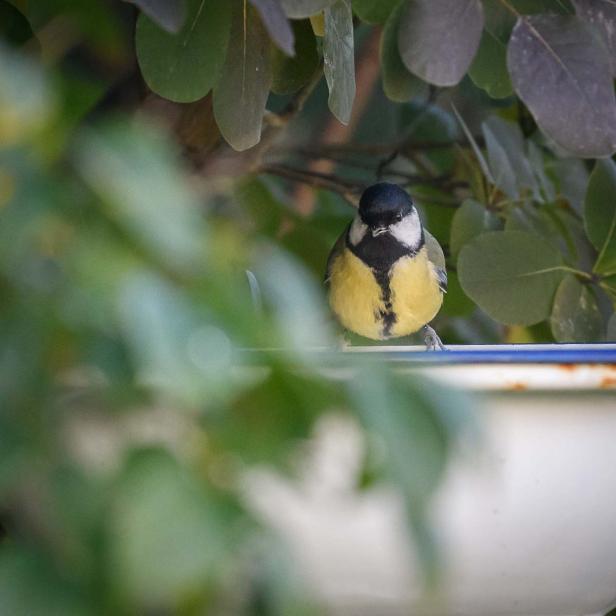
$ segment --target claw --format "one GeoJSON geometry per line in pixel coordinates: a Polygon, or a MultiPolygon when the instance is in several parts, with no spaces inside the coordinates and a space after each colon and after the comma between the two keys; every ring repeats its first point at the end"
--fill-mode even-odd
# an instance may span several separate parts
{"type": "Polygon", "coordinates": [[[433,351],[438,349],[442,351],[442,350],[446,350],[445,347],[434,329],[428,325],[425,325],[423,329],[424,331],[424,340],[426,347],[426,351],[433,351]]]}
{"type": "Polygon", "coordinates": [[[337,336],[336,345],[336,350],[341,351],[348,349],[352,346],[347,336],[347,332],[345,331],[337,336]]]}

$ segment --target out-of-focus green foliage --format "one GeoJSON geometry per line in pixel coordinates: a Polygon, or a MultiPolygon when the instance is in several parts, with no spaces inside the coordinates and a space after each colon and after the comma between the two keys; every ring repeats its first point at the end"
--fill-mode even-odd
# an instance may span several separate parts
{"type": "MultiPolygon", "coordinates": [[[[406,503],[412,538],[427,572],[438,569],[438,546],[429,529],[428,506],[468,412],[465,399],[425,380],[402,377],[385,365],[337,352],[336,330],[325,305],[322,276],[328,251],[354,212],[340,195],[355,199],[362,186],[382,178],[404,184],[412,194],[428,227],[445,249],[451,287],[436,325],[446,342],[500,342],[511,338],[505,323],[545,323],[524,335],[553,335],[556,340],[613,340],[616,287],[613,253],[615,187],[611,161],[591,163],[568,157],[540,111],[528,105],[537,122],[560,146],[544,138],[520,99],[503,95],[502,53],[486,57],[448,94],[434,88],[440,64],[425,66],[424,81],[404,64],[400,33],[416,27],[406,4],[317,0],[106,3],[102,0],[1,2],[0,91],[0,521],[0,602],[6,614],[27,616],[155,613],[321,614],[275,538],[256,519],[243,490],[248,471],[257,465],[294,471],[318,418],[334,410],[361,425],[368,452],[362,475],[396,487],[406,503]],[[357,20],[384,24],[380,58],[384,86],[363,83],[363,104],[344,143],[323,145],[320,134],[330,120],[327,101],[344,121],[352,115],[354,63],[382,34],[357,20]],[[325,38],[316,37],[307,18],[325,10],[325,38]],[[309,205],[295,181],[309,185],[309,205]],[[312,166],[315,159],[328,162],[327,171],[312,166]]],[[[524,28],[537,3],[511,2],[521,17],[471,1],[474,14],[488,16],[471,34],[489,30],[505,46],[513,27],[524,28]]],[[[571,118],[586,142],[606,109],[598,107],[591,120],[571,118]]],[[[449,4],[414,1],[427,24],[449,4]]],[[[458,34],[467,50],[476,43],[464,29],[458,34]]],[[[558,14],[572,8],[558,1],[558,14]]]]}

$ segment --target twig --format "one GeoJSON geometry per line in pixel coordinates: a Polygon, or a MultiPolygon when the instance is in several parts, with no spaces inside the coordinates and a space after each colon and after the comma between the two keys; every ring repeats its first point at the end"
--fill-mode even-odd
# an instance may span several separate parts
{"type": "MultiPolygon", "coordinates": [[[[342,196],[353,206],[357,207],[359,194],[369,185],[363,182],[347,179],[331,174],[327,174],[312,170],[300,169],[282,164],[270,163],[264,165],[258,169],[259,173],[274,175],[289,180],[307,185],[312,187],[330,190],[342,196]]],[[[442,198],[426,196],[414,191],[410,191],[412,196],[420,200],[432,204],[450,208],[458,208],[459,200],[454,198],[450,201],[442,198]]],[[[467,184],[463,182],[450,182],[449,187],[456,187],[460,184],[467,184]]],[[[430,184],[430,178],[420,178],[421,183],[430,184]]],[[[409,181],[406,185],[413,184],[409,181]]],[[[442,178],[431,178],[433,180],[442,178]]]]}
{"type": "Polygon", "coordinates": [[[275,175],[292,181],[299,182],[314,187],[330,190],[342,196],[351,204],[357,208],[358,195],[367,187],[364,183],[349,181],[333,175],[313,171],[297,169],[286,165],[272,163],[262,165],[257,171],[261,173],[275,175]]]}
{"type": "Polygon", "coordinates": [[[387,156],[382,160],[380,162],[377,167],[376,171],[376,175],[377,179],[381,179],[385,172],[385,168],[397,158],[399,154],[399,150],[394,150],[391,154],[387,156]]]}
{"type": "Polygon", "coordinates": [[[314,158],[328,158],[341,155],[360,155],[364,156],[377,155],[388,155],[397,150],[399,151],[407,149],[420,150],[431,150],[446,149],[458,145],[464,146],[468,144],[463,140],[435,141],[410,141],[404,139],[396,141],[379,143],[344,143],[307,145],[296,147],[275,148],[272,153],[285,155],[296,154],[314,158]]]}

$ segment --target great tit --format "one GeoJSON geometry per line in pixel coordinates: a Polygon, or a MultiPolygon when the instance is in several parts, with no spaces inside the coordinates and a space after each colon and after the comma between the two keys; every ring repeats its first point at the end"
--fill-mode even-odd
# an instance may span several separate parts
{"type": "Polygon", "coordinates": [[[447,287],[447,277],[443,252],[437,241],[424,229],[411,199],[405,190],[394,184],[382,182],[372,185],[363,192],[359,204],[358,213],[336,242],[328,258],[325,281],[328,286],[329,303],[334,314],[344,328],[367,338],[378,340],[407,336],[423,328],[428,348],[444,348],[436,333],[428,324],[440,310],[447,287]]]}

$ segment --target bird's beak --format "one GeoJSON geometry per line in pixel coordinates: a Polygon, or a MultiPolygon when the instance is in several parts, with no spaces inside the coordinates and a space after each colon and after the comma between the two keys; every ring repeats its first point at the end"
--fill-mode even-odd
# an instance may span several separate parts
{"type": "Polygon", "coordinates": [[[377,227],[372,229],[372,233],[373,237],[376,237],[385,233],[388,231],[388,227],[377,227]]]}

